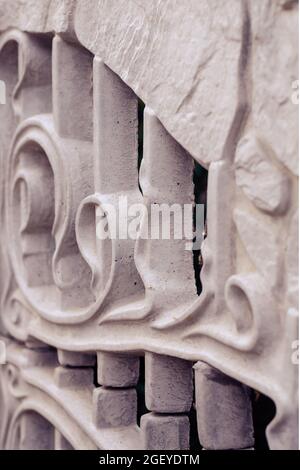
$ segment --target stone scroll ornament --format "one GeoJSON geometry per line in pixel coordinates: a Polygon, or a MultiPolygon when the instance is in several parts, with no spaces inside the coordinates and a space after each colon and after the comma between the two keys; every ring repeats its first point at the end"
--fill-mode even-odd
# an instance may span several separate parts
{"type": "MultiPolygon", "coordinates": [[[[6,105],[1,105],[0,190],[0,293],[1,307],[0,332],[7,345],[7,364],[1,367],[1,410],[6,409],[0,428],[0,445],[5,448],[106,449],[188,449],[189,413],[193,399],[193,363],[199,439],[204,448],[250,448],[254,446],[249,386],[271,398],[276,405],[276,415],[266,430],[271,449],[297,449],[298,383],[297,347],[298,335],[298,192],[298,108],[293,97],[297,71],[297,52],[295,48],[298,2],[289,0],[260,1],[220,0],[192,2],[193,15],[189,15],[183,2],[155,2],[58,1],[29,2],[25,9],[20,2],[0,0],[0,79],[6,83],[6,105]],[[194,200],[193,173],[195,161],[208,170],[207,205],[207,236],[202,245],[201,295],[197,295],[192,252],[185,249],[188,240],[112,237],[102,240],[97,237],[98,223],[112,230],[108,204],[119,214],[121,200],[150,207],[154,204],[191,204],[194,200]],[[145,355],[145,400],[148,411],[137,425],[139,357],[145,355]],[[138,97],[145,102],[144,120],[143,159],[138,173],[138,97]],[[97,387],[94,383],[93,369],[97,362],[97,387]]],[[[149,220],[143,215],[140,231],[147,230],[149,220]]]]}

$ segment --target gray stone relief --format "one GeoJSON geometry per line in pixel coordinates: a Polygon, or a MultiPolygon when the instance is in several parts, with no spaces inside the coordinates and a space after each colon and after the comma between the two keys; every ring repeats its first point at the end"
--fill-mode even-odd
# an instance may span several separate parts
{"type": "MultiPolygon", "coordinates": [[[[298,58],[297,48],[298,2],[284,0],[190,0],[154,0],[0,0],[0,361],[0,449],[125,449],[190,450],[194,433],[204,449],[255,449],[252,393],[264,394],[273,401],[277,412],[265,431],[270,449],[297,449],[298,445],[298,112],[297,100],[298,58]],[[193,206],[195,199],[193,176],[195,163],[208,172],[205,232],[201,248],[201,293],[197,292],[192,250],[185,249],[189,236],[167,239],[141,236],[150,230],[147,215],[140,218],[138,238],[114,237],[113,212],[120,221],[122,197],[129,206],[140,205],[147,211],[160,204],[193,206]],[[111,237],[99,239],[98,228],[103,222],[111,237]],[[143,130],[143,157],[138,171],[141,134],[143,130]],[[196,414],[197,426],[192,424],[191,411],[196,414]],[[142,121],[140,99],[145,103],[142,121]]],[[[192,211],[186,216],[188,227],[193,228],[192,211]]],[[[134,215],[129,215],[128,225],[135,226],[134,215]]]]}

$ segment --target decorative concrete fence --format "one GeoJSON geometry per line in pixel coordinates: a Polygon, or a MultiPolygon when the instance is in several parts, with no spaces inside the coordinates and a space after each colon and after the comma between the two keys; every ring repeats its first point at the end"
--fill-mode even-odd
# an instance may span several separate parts
{"type": "MultiPolygon", "coordinates": [[[[6,449],[197,449],[251,449],[256,447],[253,414],[256,398],[263,395],[273,401],[276,412],[265,432],[271,449],[298,448],[298,209],[297,205],[298,109],[298,63],[297,44],[298,2],[291,0],[88,0],[0,0],[0,77],[1,83],[0,142],[0,324],[1,340],[0,397],[0,447],[6,449]],[[154,205],[204,203],[205,224],[202,245],[196,250],[187,249],[187,238],[97,237],[97,224],[104,221],[110,233],[112,220],[105,208],[112,207],[120,216],[120,199],[125,197],[128,204],[139,204],[149,209],[154,205]]],[[[148,216],[142,216],[138,230],[147,230],[148,216]]],[[[190,212],[186,223],[193,229],[194,213],[190,212]]]]}

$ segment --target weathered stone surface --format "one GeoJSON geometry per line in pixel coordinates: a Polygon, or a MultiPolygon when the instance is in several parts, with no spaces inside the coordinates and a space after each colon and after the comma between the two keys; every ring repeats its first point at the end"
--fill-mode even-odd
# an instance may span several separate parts
{"type": "Polygon", "coordinates": [[[0,5],[1,16],[0,17],[0,30],[4,30],[8,27],[16,27],[22,30],[32,32],[48,33],[55,31],[65,35],[69,38],[74,38],[73,21],[74,9],[76,4],[76,0],[39,0],[38,2],[34,0],[26,0],[26,6],[23,0],[15,0],[11,1],[1,0],[0,5]]]}
{"type": "Polygon", "coordinates": [[[162,2],[158,0],[151,2],[124,0],[116,2],[101,0],[78,1],[66,0],[62,2],[55,0],[29,1],[25,10],[20,0],[6,1],[2,0],[1,5],[3,13],[0,25],[0,30],[12,25],[28,31],[49,32],[53,30],[73,35],[73,24],[78,38],[83,45],[95,54],[100,56],[155,112],[167,129],[198,160],[207,163],[221,158],[228,133],[233,125],[236,111],[239,105],[239,61],[242,50],[242,33],[245,16],[243,12],[243,3],[237,0],[226,1],[214,0],[209,3],[193,0],[188,9],[181,0],[162,2]],[[220,15],[215,15],[216,10],[223,11],[220,15]]]}
{"type": "Polygon", "coordinates": [[[256,269],[262,273],[268,283],[272,286],[276,284],[278,277],[281,273],[280,268],[282,269],[281,256],[278,245],[279,241],[278,237],[274,233],[268,225],[264,225],[261,221],[244,211],[237,209],[234,212],[234,219],[240,236],[248,253],[250,258],[256,269]]]}
{"type": "Polygon", "coordinates": [[[141,423],[141,428],[143,435],[144,448],[150,450],[185,450],[189,448],[189,419],[185,416],[165,416],[157,415],[154,413],[149,413],[142,416],[141,423]]]}
{"type": "Polygon", "coordinates": [[[93,52],[101,56],[105,61],[155,112],[170,133],[196,158],[205,163],[221,158],[226,139],[233,122],[238,102],[238,63],[242,48],[243,6],[241,2],[214,1],[209,3],[193,1],[188,9],[182,1],[170,2],[156,2],[131,1],[109,2],[94,0],[88,3],[80,1],[77,5],[75,20],[75,30],[81,42],[93,52]],[[222,15],[215,15],[215,9],[222,10],[222,15]],[[179,42],[172,40],[175,36],[180,38],[179,42]],[[114,35],[109,34],[113,27],[114,35]]]}
{"type": "Polygon", "coordinates": [[[137,412],[137,397],[135,389],[113,389],[102,387],[95,389],[93,395],[93,417],[95,425],[100,428],[130,426],[128,425],[136,424],[137,412]]]}
{"type": "Polygon", "coordinates": [[[271,1],[249,2],[253,40],[252,47],[252,70],[251,74],[252,88],[252,122],[254,127],[273,148],[279,160],[294,174],[298,174],[298,109],[296,96],[298,87],[293,86],[298,78],[298,52],[296,47],[298,34],[298,1],[286,1],[276,0],[271,1]]]}
{"type": "MultiPolygon", "coordinates": [[[[298,391],[297,360],[298,316],[296,246],[298,118],[297,50],[295,44],[299,3],[292,0],[154,0],[150,3],[143,0],[0,0],[0,79],[5,81],[7,105],[0,105],[0,296],[1,328],[7,360],[0,375],[0,447],[23,448],[73,447],[77,449],[188,448],[188,418],[177,413],[188,413],[192,402],[191,364],[202,360],[229,376],[214,371],[212,377],[202,371],[197,380],[199,432],[208,448],[253,446],[246,385],[270,397],[276,405],[276,416],[266,431],[272,449],[297,448],[298,391]],[[109,202],[118,213],[120,199],[127,195],[129,204],[143,203],[143,207],[167,203],[194,203],[193,157],[208,168],[205,239],[199,254],[186,251],[186,239],[98,239],[98,222],[108,217],[100,210],[109,202]],[[139,356],[146,354],[146,405],[153,411],[141,419],[141,429],[137,424],[136,390],[127,387],[137,385],[139,356]],[[37,413],[37,426],[27,427],[28,440],[22,438],[22,417],[27,411],[37,413]],[[89,368],[98,354],[99,382],[105,385],[92,395],[97,380],[95,368],[89,368]],[[144,122],[138,97],[145,101],[144,122]],[[52,348],[41,354],[41,345],[52,348]],[[201,287],[197,269],[201,265],[201,287]]],[[[139,404],[143,404],[143,383],[138,383],[139,404]]],[[[206,177],[203,178],[203,196],[206,200],[206,177]]],[[[190,212],[189,227],[194,223],[190,212]]]]}
{"type": "Polygon", "coordinates": [[[192,365],[190,362],[176,358],[154,354],[146,353],[145,358],[145,395],[146,405],[149,410],[161,413],[178,413],[189,412],[191,407],[193,394],[192,373],[192,365]]]}
{"type": "Polygon", "coordinates": [[[57,91],[53,96],[53,112],[56,128],[60,136],[66,138],[74,138],[82,140],[92,140],[93,134],[93,125],[92,110],[93,106],[92,87],[92,70],[93,56],[87,51],[83,51],[73,44],[69,43],[57,36],[53,42],[53,52],[52,56],[53,64],[53,88],[57,91]],[[76,119],[69,119],[68,116],[76,116],[76,119]]]}
{"type": "Polygon", "coordinates": [[[283,212],[286,208],[289,201],[290,191],[290,183],[286,175],[272,163],[271,156],[269,156],[271,149],[265,148],[256,136],[250,134],[243,137],[238,145],[235,160],[235,172],[237,185],[241,187],[247,196],[254,204],[258,208],[269,213],[274,213],[283,212]]]}
{"type": "Polygon", "coordinates": [[[56,367],[54,374],[54,379],[58,387],[62,388],[67,387],[88,387],[92,388],[93,384],[93,370],[90,368],[76,368],[60,367],[56,367]]]}
{"type": "Polygon", "coordinates": [[[129,387],[134,386],[137,384],[139,376],[139,357],[130,356],[106,353],[97,353],[98,384],[108,387],[129,387]]]}
{"type": "Polygon", "coordinates": [[[75,366],[79,367],[88,366],[93,366],[96,362],[96,356],[91,354],[85,354],[69,351],[62,350],[58,350],[58,360],[61,366],[75,366]]]}
{"type": "Polygon", "coordinates": [[[248,448],[254,446],[254,435],[252,419],[252,411],[250,395],[250,391],[247,387],[213,368],[203,362],[198,362],[194,367],[195,371],[196,403],[198,422],[198,430],[200,442],[203,447],[208,450],[220,449],[218,450],[241,449],[248,448]]]}

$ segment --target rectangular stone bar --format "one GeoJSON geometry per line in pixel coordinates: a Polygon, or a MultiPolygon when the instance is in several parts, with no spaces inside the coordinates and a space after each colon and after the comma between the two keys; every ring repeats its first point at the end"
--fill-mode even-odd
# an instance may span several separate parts
{"type": "Polygon", "coordinates": [[[78,352],[69,351],[58,349],[57,351],[59,364],[63,366],[83,367],[90,366],[94,366],[94,365],[96,361],[96,355],[78,352]]]}
{"type": "Polygon", "coordinates": [[[54,373],[54,379],[57,386],[61,388],[88,387],[93,388],[93,368],[64,367],[60,366],[55,368],[54,373]]]}
{"type": "Polygon", "coordinates": [[[94,62],[94,112],[95,174],[95,190],[102,193],[110,193],[137,189],[138,184],[137,158],[138,148],[138,144],[137,133],[138,129],[137,98],[133,91],[112,71],[107,67],[99,57],[95,57],[94,62]]]}
{"type": "Polygon", "coordinates": [[[189,450],[189,432],[190,426],[188,416],[167,416],[157,415],[154,413],[149,413],[142,416],[141,421],[141,428],[143,435],[143,448],[149,450],[189,450]]]}
{"type": "Polygon", "coordinates": [[[145,240],[145,249],[136,251],[136,261],[144,266],[144,271],[149,273],[145,276],[147,295],[160,296],[161,306],[157,307],[160,312],[155,321],[155,327],[164,328],[176,320],[193,300],[197,298],[191,246],[193,222],[193,205],[194,201],[193,186],[193,172],[194,164],[191,157],[172,137],[167,131],[152,110],[146,107],[144,114],[144,157],[141,164],[140,176],[140,183],[148,213],[148,217],[143,218],[141,224],[141,232],[145,240]]]}
{"type": "Polygon", "coordinates": [[[250,448],[254,446],[254,434],[252,418],[252,408],[249,388],[232,378],[215,369],[203,362],[199,362],[194,366],[195,372],[195,385],[196,399],[197,419],[199,439],[202,446],[208,450],[225,450],[250,448]]]}
{"type": "Polygon", "coordinates": [[[142,162],[143,176],[148,177],[141,183],[145,182],[144,194],[157,203],[192,203],[194,198],[193,189],[193,175],[194,163],[191,156],[169,133],[150,107],[146,107],[144,113],[144,158],[142,162]]]}
{"type": "Polygon", "coordinates": [[[173,357],[149,353],[145,353],[145,395],[146,405],[149,410],[161,413],[180,413],[189,412],[192,404],[193,394],[192,371],[192,364],[188,361],[173,357]]]}
{"type": "Polygon", "coordinates": [[[97,361],[98,383],[101,385],[108,387],[131,387],[137,384],[139,377],[139,357],[126,355],[101,352],[97,354],[97,361]]]}
{"type": "Polygon", "coordinates": [[[19,77],[21,85],[20,90],[17,95],[18,106],[21,118],[24,119],[37,114],[48,113],[52,112],[52,76],[51,63],[52,59],[51,55],[52,51],[51,46],[51,42],[49,38],[37,38],[30,35],[26,35],[26,40],[20,47],[19,52],[19,77]]]}
{"type": "Polygon", "coordinates": [[[92,55],[82,47],[67,42],[57,35],[53,41],[53,73],[52,77],[53,85],[53,111],[56,130],[61,137],[83,140],[92,140],[93,136],[93,113],[92,115],[93,103],[92,60],[92,55]]]}
{"type": "Polygon", "coordinates": [[[94,390],[93,397],[93,420],[95,425],[99,428],[114,428],[133,425],[136,424],[137,414],[137,395],[135,389],[111,389],[104,387],[99,387],[94,390]]]}

